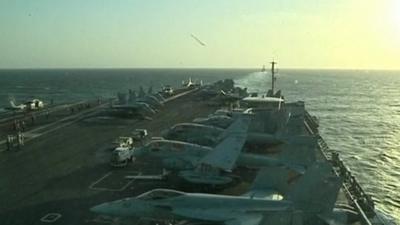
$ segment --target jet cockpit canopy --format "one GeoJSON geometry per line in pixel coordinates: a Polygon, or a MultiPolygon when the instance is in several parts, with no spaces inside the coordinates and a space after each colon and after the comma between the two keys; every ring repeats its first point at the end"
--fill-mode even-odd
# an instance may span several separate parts
{"type": "Polygon", "coordinates": [[[150,191],[149,191],[142,194],[136,197],[137,199],[144,200],[161,200],[176,197],[184,195],[186,193],[182,192],[173,190],[163,189],[155,189],[150,191]]]}

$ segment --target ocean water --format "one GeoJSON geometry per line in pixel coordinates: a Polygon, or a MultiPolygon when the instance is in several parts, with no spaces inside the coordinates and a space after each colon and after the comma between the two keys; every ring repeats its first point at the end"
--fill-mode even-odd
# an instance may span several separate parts
{"type": "MultiPolygon", "coordinates": [[[[338,152],[364,188],[373,198],[376,202],[376,207],[394,217],[400,223],[400,71],[310,70],[282,70],[277,74],[277,88],[282,90],[286,100],[291,101],[302,100],[306,102],[306,107],[311,114],[317,116],[320,121],[320,132],[330,147],[338,152]]],[[[183,80],[187,80],[190,76],[194,80],[202,80],[205,84],[225,78],[233,78],[238,85],[247,87],[251,91],[258,91],[265,92],[270,85],[270,74],[248,69],[143,69],[61,70],[0,70],[0,106],[7,106],[9,97],[15,98],[17,102],[32,98],[40,98],[47,102],[53,99],[56,103],[67,102],[83,99],[114,96],[117,92],[129,89],[136,89],[141,85],[145,88],[152,86],[154,90],[158,89],[163,85],[179,86],[183,80]]]]}

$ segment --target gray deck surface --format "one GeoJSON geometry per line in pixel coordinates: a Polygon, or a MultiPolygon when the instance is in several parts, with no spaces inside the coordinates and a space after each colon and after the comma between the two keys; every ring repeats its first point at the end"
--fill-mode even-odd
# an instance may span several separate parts
{"type": "MultiPolygon", "coordinates": [[[[141,173],[148,174],[157,174],[162,170],[159,163],[152,161],[136,162],[124,168],[113,168],[109,166],[110,152],[110,144],[116,137],[129,135],[135,128],[144,128],[148,130],[150,136],[158,136],[162,130],[180,122],[187,122],[196,117],[204,117],[216,109],[196,100],[190,94],[171,101],[156,115],[152,121],[101,118],[78,118],[67,126],[54,124],[53,128],[59,125],[63,127],[54,130],[31,140],[22,150],[17,151],[0,153],[0,224],[4,225],[13,224],[58,224],[135,224],[130,221],[104,217],[93,214],[89,211],[90,207],[103,202],[136,195],[156,187],[177,188],[182,188],[178,183],[164,181],[138,181],[124,179],[126,175],[141,173]],[[42,222],[52,218],[52,213],[54,217],[61,216],[53,223],[42,222]]],[[[236,171],[242,175],[245,182],[222,192],[228,194],[239,194],[246,189],[254,174],[247,171],[236,171]]],[[[346,202],[345,195],[341,193],[338,201],[346,202]]]]}

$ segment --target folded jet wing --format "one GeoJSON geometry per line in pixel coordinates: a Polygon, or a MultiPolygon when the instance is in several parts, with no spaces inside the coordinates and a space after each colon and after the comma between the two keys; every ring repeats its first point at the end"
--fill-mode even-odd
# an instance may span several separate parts
{"type": "Polygon", "coordinates": [[[231,126],[227,128],[226,133],[225,139],[221,142],[211,151],[201,159],[199,160],[198,165],[204,164],[221,169],[227,171],[231,171],[235,167],[236,161],[238,158],[246,141],[248,128],[250,123],[250,117],[241,117],[234,121],[231,126]]]}

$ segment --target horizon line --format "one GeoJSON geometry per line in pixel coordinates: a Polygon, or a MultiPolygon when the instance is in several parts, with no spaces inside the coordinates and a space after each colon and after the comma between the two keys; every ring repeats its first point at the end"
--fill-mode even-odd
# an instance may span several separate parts
{"type": "MultiPolygon", "coordinates": [[[[153,70],[162,69],[199,69],[197,70],[205,69],[203,70],[210,69],[230,69],[235,70],[233,69],[242,70],[261,70],[260,67],[33,67],[11,68],[1,68],[0,66],[0,70],[126,70],[143,69],[148,70],[155,69],[153,70]]],[[[343,68],[327,67],[317,68],[295,67],[285,67],[279,68],[278,66],[278,70],[335,70],[358,71],[400,71],[400,68],[393,69],[371,68],[343,68]]],[[[270,70],[267,66],[266,71],[270,70]]]]}

